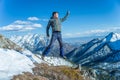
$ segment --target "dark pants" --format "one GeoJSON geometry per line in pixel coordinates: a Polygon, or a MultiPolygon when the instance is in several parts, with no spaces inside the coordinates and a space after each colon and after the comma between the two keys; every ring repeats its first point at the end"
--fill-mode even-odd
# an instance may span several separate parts
{"type": "Polygon", "coordinates": [[[63,57],[64,56],[63,51],[63,50],[62,37],[61,32],[53,32],[52,35],[52,37],[49,45],[47,46],[42,55],[44,56],[48,54],[49,53],[51,48],[52,48],[53,44],[56,40],[58,40],[60,47],[60,56],[63,57]]]}

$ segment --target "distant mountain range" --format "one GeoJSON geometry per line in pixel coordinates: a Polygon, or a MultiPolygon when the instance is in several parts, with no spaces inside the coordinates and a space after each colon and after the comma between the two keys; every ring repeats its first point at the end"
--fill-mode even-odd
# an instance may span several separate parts
{"type": "Polygon", "coordinates": [[[68,54],[66,55],[69,59],[70,60],[77,64],[80,64],[81,66],[85,66],[90,68],[99,69],[105,70],[109,72],[110,74],[110,72],[119,73],[120,63],[120,34],[115,33],[111,32],[111,33],[106,36],[106,37],[101,39],[97,39],[97,38],[92,40],[87,43],[81,45],[79,48],[75,49],[68,54]]]}
{"type": "Polygon", "coordinates": [[[63,38],[64,41],[68,43],[75,44],[80,44],[78,45],[79,47],[81,43],[82,44],[86,43],[93,39],[97,38],[102,39],[100,38],[104,38],[104,36],[91,36],[89,37],[79,37],[67,38],[63,38]]]}
{"type": "MultiPolygon", "coordinates": [[[[28,35],[20,36],[13,36],[9,39],[14,42],[23,48],[30,50],[32,53],[37,54],[42,54],[43,50],[47,47],[50,41],[47,37],[42,35],[36,34],[26,34],[28,35]]],[[[53,56],[59,56],[59,45],[57,41],[53,44],[55,45],[53,46],[51,51],[49,55],[51,56],[55,55],[53,56]]],[[[67,43],[63,42],[64,52],[65,54],[69,52],[75,48],[77,46],[73,46],[73,45],[66,42],[67,43]]]]}

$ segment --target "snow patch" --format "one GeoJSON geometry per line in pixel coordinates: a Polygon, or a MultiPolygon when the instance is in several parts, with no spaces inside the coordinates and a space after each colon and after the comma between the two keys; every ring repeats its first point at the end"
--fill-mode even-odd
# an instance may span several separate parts
{"type": "Polygon", "coordinates": [[[18,52],[13,50],[3,49],[0,48],[0,80],[7,80],[11,79],[14,75],[21,74],[23,72],[32,72],[32,70],[31,70],[34,66],[33,62],[27,57],[23,55],[18,52]]]}

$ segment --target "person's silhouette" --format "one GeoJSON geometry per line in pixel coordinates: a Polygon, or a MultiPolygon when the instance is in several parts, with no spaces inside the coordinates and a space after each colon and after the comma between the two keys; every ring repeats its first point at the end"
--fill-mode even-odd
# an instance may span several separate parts
{"type": "Polygon", "coordinates": [[[60,55],[62,58],[66,58],[64,55],[63,46],[62,41],[61,28],[61,22],[64,22],[67,18],[70,13],[71,12],[67,11],[67,14],[62,18],[57,17],[59,16],[58,12],[54,12],[53,11],[52,16],[49,21],[47,26],[46,31],[47,37],[49,37],[49,29],[51,25],[52,29],[52,36],[49,44],[43,52],[42,54],[42,58],[43,60],[45,55],[46,56],[49,52],[53,44],[56,40],[58,40],[60,47],[60,55]]]}

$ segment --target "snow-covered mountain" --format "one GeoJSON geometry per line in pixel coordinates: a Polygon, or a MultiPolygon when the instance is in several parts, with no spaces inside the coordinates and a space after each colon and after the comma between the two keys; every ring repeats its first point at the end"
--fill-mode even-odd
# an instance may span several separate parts
{"type": "MultiPolygon", "coordinates": [[[[25,48],[33,52],[33,53],[37,53],[37,50],[38,51],[42,51],[45,46],[47,45],[47,40],[48,42],[47,38],[41,35],[35,34],[26,34],[28,35],[20,36],[16,36],[18,35],[11,36],[10,40],[14,42],[23,48],[25,48]]],[[[38,52],[39,53],[41,52],[38,52]]]]}
{"type": "Polygon", "coordinates": [[[5,38],[5,37],[1,35],[0,38],[0,80],[8,80],[12,79],[13,76],[19,74],[23,72],[32,72],[32,68],[35,66],[34,63],[47,63],[47,64],[56,66],[63,65],[72,66],[72,64],[68,62],[61,58],[57,57],[45,57],[45,61],[41,60],[41,56],[39,55],[37,55],[37,56],[30,51],[26,49],[21,48],[21,47],[12,41],[7,38],[5,38]]]}
{"type": "MultiPolygon", "coordinates": [[[[16,36],[11,36],[10,40],[14,42],[23,48],[30,50],[31,52],[36,54],[37,53],[41,54],[45,48],[49,43],[50,40],[46,37],[42,35],[38,34],[29,34],[22,36],[18,36],[14,35],[16,36]]],[[[51,51],[49,55],[52,55],[53,57],[53,55],[58,57],[59,55],[59,45],[57,41],[53,44],[55,45],[53,46],[51,51]]],[[[64,52],[67,53],[73,49],[76,48],[68,43],[64,43],[63,42],[64,52]]]]}
{"type": "Polygon", "coordinates": [[[105,71],[112,72],[110,71],[114,72],[112,71],[117,72],[119,72],[120,68],[120,34],[111,32],[111,33],[104,38],[102,39],[94,39],[89,42],[85,44],[84,44],[78,48],[76,49],[75,49],[68,54],[66,56],[72,61],[77,64],[80,64],[82,66],[86,66],[91,68],[100,69],[107,70],[105,71]]]}
{"type": "MultiPolygon", "coordinates": [[[[50,65],[58,66],[59,65],[63,65],[72,66],[72,64],[63,59],[62,59],[58,57],[49,56],[45,57],[45,60],[47,61],[42,61],[41,58],[41,56],[37,54],[37,56],[33,53],[31,52],[33,52],[37,53],[37,49],[38,51],[42,51],[45,47],[47,44],[47,38],[46,38],[43,36],[36,34],[35,35],[31,34],[30,35],[20,36],[15,36],[11,37],[12,42],[8,39],[4,38],[0,38],[0,41],[4,41],[3,40],[5,41],[0,43],[1,44],[8,46],[6,47],[1,47],[0,50],[0,59],[1,63],[4,61],[4,63],[3,64],[0,64],[0,74],[4,77],[0,77],[0,79],[4,80],[6,79],[5,75],[7,75],[7,77],[8,78],[16,74],[22,73],[24,71],[28,71],[30,72],[32,67],[34,67],[34,64],[32,64],[36,62],[39,63],[46,63],[50,65]],[[13,45],[8,44],[10,43],[15,43],[14,47],[12,47],[13,45]],[[10,70],[5,67],[3,66],[9,66],[10,70]],[[23,63],[24,63],[22,67],[19,65],[23,63]],[[16,49],[16,46],[17,46],[20,49],[16,49]],[[6,55],[9,58],[5,58],[6,55]],[[15,66],[17,66],[16,70],[15,67],[15,66]],[[19,45],[21,46],[20,48],[18,45],[19,45]],[[7,43],[7,44],[4,43],[8,42],[7,43]],[[6,74],[10,74],[8,75],[6,74]],[[23,48],[25,49],[22,49],[23,48]],[[5,68],[2,68],[3,67],[5,68]],[[23,69],[25,70],[22,70],[23,69]]],[[[82,66],[83,67],[85,67],[95,69],[95,72],[99,75],[103,73],[104,75],[107,73],[113,76],[119,76],[114,80],[119,80],[120,72],[120,34],[111,32],[113,33],[108,34],[105,38],[99,39],[97,38],[92,40],[87,43],[81,45],[80,47],[76,48],[69,46],[69,44],[65,43],[64,42],[64,46],[69,53],[65,55],[68,57],[67,58],[73,62],[82,66]]],[[[59,45],[57,44],[55,44],[55,45],[52,52],[56,55],[57,52],[58,54],[58,50],[58,49],[60,49],[55,47],[59,45]]],[[[108,75],[106,76],[108,77],[108,75]]],[[[110,79],[106,79],[108,80],[110,79]]]]}

